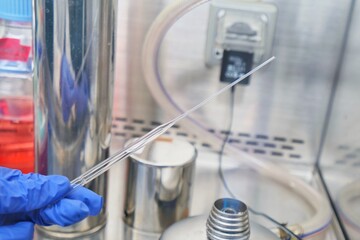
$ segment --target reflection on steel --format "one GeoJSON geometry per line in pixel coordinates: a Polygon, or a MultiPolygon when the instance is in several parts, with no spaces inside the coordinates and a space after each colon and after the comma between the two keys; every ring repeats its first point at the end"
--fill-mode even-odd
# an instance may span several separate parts
{"type": "Polygon", "coordinates": [[[207,235],[208,239],[213,240],[222,240],[231,239],[246,240],[250,238],[250,227],[247,206],[242,202],[238,200],[234,199],[224,198],[225,199],[220,199],[215,202],[207,220],[207,235]]]}
{"type": "Polygon", "coordinates": [[[137,153],[130,156],[127,174],[127,187],[125,203],[124,218],[125,223],[138,230],[156,233],[160,233],[173,223],[188,216],[189,212],[190,196],[195,160],[197,153],[195,149],[190,143],[174,139],[158,139],[141,150],[137,153]]]}
{"type": "MultiPolygon", "coordinates": [[[[110,137],[113,82],[114,44],[114,28],[116,16],[117,0],[40,0],[34,2],[34,23],[35,67],[34,71],[35,97],[35,131],[36,171],[45,174],[61,174],[73,179],[108,156],[110,137]]],[[[105,207],[99,216],[88,218],[76,225],[65,228],[56,227],[47,228],[45,232],[51,235],[64,237],[74,237],[96,231],[106,222],[105,207]]],[[[106,197],[106,176],[104,175],[87,185],[88,187],[106,197]]]]}
{"type": "Polygon", "coordinates": [[[224,240],[228,239],[245,240],[257,240],[261,239],[272,240],[279,240],[279,238],[269,229],[253,221],[249,221],[247,207],[244,203],[235,199],[223,198],[216,200],[210,213],[210,214],[195,216],[184,219],[172,225],[161,235],[160,240],[178,240],[182,239],[193,240],[224,240]],[[250,233],[250,228],[251,230],[251,236],[250,233]]]}

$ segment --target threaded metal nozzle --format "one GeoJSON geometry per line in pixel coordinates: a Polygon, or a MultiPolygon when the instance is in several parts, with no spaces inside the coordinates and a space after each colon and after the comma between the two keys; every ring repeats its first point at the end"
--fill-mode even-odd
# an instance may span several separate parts
{"type": "Polygon", "coordinates": [[[208,218],[206,226],[207,226],[207,235],[208,239],[213,240],[223,240],[232,239],[241,240],[245,240],[249,239],[250,235],[250,230],[248,214],[247,206],[242,202],[236,199],[224,198],[225,199],[220,199],[215,202],[208,218]]]}

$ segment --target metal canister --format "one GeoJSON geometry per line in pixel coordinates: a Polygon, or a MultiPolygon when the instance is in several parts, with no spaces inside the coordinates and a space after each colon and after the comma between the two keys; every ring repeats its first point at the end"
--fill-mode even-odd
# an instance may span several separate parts
{"type": "Polygon", "coordinates": [[[188,142],[176,139],[168,138],[162,138],[156,140],[150,144],[129,157],[127,173],[127,186],[124,213],[124,220],[126,224],[135,229],[147,232],[161,233],[170,225],[175,222],[188,216],[189,210],[192,183],[193,179],[195,160],[197,156],[197,152],[194,146],[188,142]]]}
{"type": "Polygon", "coordinates": [[[253,221],[249,220],[247,208],[246,204],[236,199],[224,198],[223,199],[219,199],[214,202],[211,212],[207,215],[193,216],[178,222],[169,227],[161,236],[159,240],[181,240],[185,239],[190,240],[227,240],[231,239],[242,240],[280,240],[280,238],[274,234],[271,230],[253,221]]]}
{"type": "MultiPolygon", "coordinates": [[[[113,84],[114,70],[114,46],[117,5],[117,0],[37,0],[32,2],[34,7],[34,79],[35,130],[35,161],[36,171],[43,174],[59,174],[67,176],[70,180],[75,178],[107,157],[109,152],[111,132],[113,84]]],[[[99,216],[87,218],[80,223],[66,228],[57,227],[41,228],[46,234],[63,238],[71,238],[88,234],[101,228],[106,222],[105,207],[99,216]]],[[[104,175],[90,183],[87,187],[103,196],[106,203],[106,176],[104,175]]]]}

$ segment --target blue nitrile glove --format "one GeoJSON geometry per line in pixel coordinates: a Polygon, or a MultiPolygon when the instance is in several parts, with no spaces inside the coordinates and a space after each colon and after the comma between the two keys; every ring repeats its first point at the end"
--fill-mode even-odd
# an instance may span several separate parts
{"type": "Polygon", "coordinates": [[[34,223],[45,226],[54,225],[67,226],[73,224],[82,220],[89,215],[96,215],[100,213],[102,206],[102,197],[91,191],[82,187],[78,187],[72,193],[69,180],[66,177],[57,175],[46,176],[38,174],[23,174],[18,170],[14,170],[0,167],[0,239],[14,240],[27,239],[32,239],[34,230],[34,223]]]}

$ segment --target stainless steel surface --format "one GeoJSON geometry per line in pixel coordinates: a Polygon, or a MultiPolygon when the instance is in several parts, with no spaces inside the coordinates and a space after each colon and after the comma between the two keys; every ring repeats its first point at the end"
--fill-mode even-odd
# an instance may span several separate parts
{"type": "MultiPolygon", "coordinates": [[[[160,240],[184,240],[182,239],[191,240],[208,240],[206,233],[206,229],[205,224],[206,226],[207,215],[199,215],[201,216],[196,216],[188,218],[177,223],[173,225],[161,236],[160,240]]],[[[250,222],[251,230],[250,240],[280,240],[277,236],[268,229],[260,225],[255,222],[250,222]]],[[[231,239],[243,239],[241,238],[228,238],[231,239]]]]}
{"type": "MultiPolygon", "coordinates": [[[[307,0],[296,1],[282,0],[267,0],[278,7],[278,15],[272,54],[278,58],[277,65],[253,78],[249,87],[237,87],[235,123],[231,138],[243,149],[262,158],[283,163],[297,175],[303,178],[321,192],[323,188],[311,170],[319,149],[322,130],[333,84],[341,61],[339,57],[345,37],[346,22],[349,15],[352,0],[317,1],[307,0]]],[[[127,0],[119,2],[119,23],[117,37],[117,56],[114,113],[113,134],[122,141],[142,134],[165,120],[168,116],[154,101],[147,89],[141,71],[141,49],[147,30],[156,16],[171,0],[127,0]]],[[[204,67],[204,51],[208,11],[208,5],[203,5],[178,21],[167,35],[162,47],[160,72],[166,88],[170,94],[181,107],[186,108],[196,103],[215,88],[219,87],[219,68],[208,69],[204,67]]],[[[357,150],[357,113],[356,109],[358,86],[358,49],[359,35],[356,30],[359,25],[359,7],[357,2],[343,70],[340,79],[324,153],[321,160],[326,179],[332,187],[331,192],[335,198],[337,190],[349,183],[357,173],[357,159],[354,155],[357,150]],[[345,164],[335,164],[337,155],[346,159],[345,164]]],[[[311,216],[311,209],[298,198],[280,187],[274,192],[270,190],[271,182],[262,179],[248,169],[244,169],[241,180],[248,190],[239,192],[240,196],[257,209],[264,211],[281,221],[293,223],[311,216]],[[282,199],[288,199],[284,205],[282,199]]],[[[225,194],[217,178],[216,159],[205,156],[203,161],[197,169],[191,215],[204,213],[209,210],[209,200],[225,194]],[[209,190],[209,183],[216,187],[209,190]]],[[[123,170],[112,169],[110,188],[113,196],[108,202],[110,206],[109,221],[105,230],[107,239],[121,239],[123,230],[121,220],[123,196],[121,190],[123,170]]],[[[228,107],[226,95],[194,117],[204,122],[210,131],[220,135],[224,133],[228,107]]],[[[199,148],[211,154],[221,146],[210,146],[206,141],[185,130],[179,124],[167,134],[195,142],[199,148]]],[[[227,176],[235,187],[239,181],[237,172],[230,165],[227,176]]],[[[336,228],[331,228],[323,239],[344,239],[336,228]]]]}
{"type": "MultiPolygon", "coordinates": [[[[359,1],[355,1],[353,16],[351,22],[341,70],[334,94],[329,119],[329,124],[327,130],[323,149],[320,161],[323,174],[327,186],[335,205],[338,209],[339,216],[343,221],[342,223],[347,231],[349,239],[360,239],[360,231],[359,227],[351,223],[344,214],[344,209],[340,206],[339,201],[341,198],[341,193],[353,182],[358,180],[360,175],[360,140],[359,136],[360,128],[360,113],[359,109],[360,101],[359,95],[360,87],[360,80],[359,82],[360,70],[359,66],[360,58],[360,5],[359,1]]],[[[354,200],[360,207],[360,192],[353,191],[354,200]]],[[[360,208],[353,208],[352,211],[360,219],[360,208]]],[[[350,202],[347,204],[355,204],[350,202]]]]}
{"type": "MultiPolygon", "coordinates": [[[[100,161],[107,157],[110,145],[114,62],[114,49],[115,25],[117,6],[117,0],[79,0],[58,0],[52,1],[40,0],[34,2],[35,67],[34,71],[35,97],[35,138],[36,171],[43,174],[61,174],[73,179],[100,161]]],[[[65,228],[55,227],[41,229],[48,234],[63,238],[82,235],[96,231],[104,225],[106,220],[105,207],[98,217],[90,217],[73,226],[65,228]]],[[[106,198],[106,176],[103,175],[87,186],[106,198]]]]}
{"type": "MultiPolygon", "coordinates": [[[[308,202],[302,198],[294,194],[288,189],[278,185],[259,175],[253,171],[249,171],[239,166],[237,161],[226,158],[224,164],[225,175],[227,180],[231,183],[230,187],[240,199],[244,199],[244,202],[250,204],[252,208],[266,213],[273,217],[280,222],[286,222],[292,224],[310,218],[313,212],[308,202]],[[286,204],[283,203],[286,198],[286,204]]],[[[190,209],[190,216],[208,214],[213,204],[216,199],[228,196],[218,176],[218,154],[200,150],[196,161],[195,176],[193,184],[193,192],[190,209]]],[[[110,170],[110,180],[108,186],[110,190],[110,196],[108,200],[108,204],[112,209],[109,213],[109,220],[105,229],[106,233],[105,239],[140,239],[145,240],[154,239],[154,236],[150,236],[146,233],[132,229],[127,229],[132,233],[136,232],[136,237],[132,238],[128,238],[124,237],[124,228],[122,218],[123,208],[122,208],[125,198],[126,168],[125,163],[120,163],[110,170]]],[[[292,173],[301,178],[320,192],[324,191],[316,176],[316,173],[309,173],[306,168],[298,168],[292,173]]],[[[314,239],[340,240],[340,235],[336,234],[331,226],[326,234],[314,239]]],[[[264,226],[271,228],[275,226],[264,219],[250,214],[250,219],[255,221],[264,226]]],[[[113,147],[113,151],[120,149],[123,143],[118,139],[112,143],[118,145],[113,147]]]]}
{"type": "MultiPolygon", "coordinates": [[[[271,182],[254,173],[238,167],[235,162],[225,158],[225,175],[232,184],[230,186],[241,199],[246,203],[255,209],[260,210],[270,215],[280,222],[287,222],[290,224],[311,216],[312,211],[308,203],[294,195],[286,189],[271,182]],[[286,204],[283,203],[286,198],[286,204]]],[[[155,240],[159,239],[160,234],[155,234],[134,229],[127,226],[123,221],[123,217],[126,183],[126,174],[127,166],[126,162],[120,162],[109,171],[109,178],[108,182],[109,196],[107,200],[108,212],[108,220],[105,228],[93,235],[79,238],[89,240],[155,240]]],[[[217,173],[218,169],[217,159],[218,155],[207,151],[199,151],[196,164],[193,188],[193,194],[191,199],[190,216],[205,215],[204,221],[206,222],[207,216],[215,200],[227,196],[226,192],[222,185],[217,173]]],[[[315,173],[309,173],[306,168],[299,167],[293,173],[312,185],[318,191],[322,192],[323,188],[315,173]]],[[[341,234],[337,235],[332,225],[324,236],[320,236],[319,240],[341,240],[341,234]]],[[[112,153],[118,151],[123,146],[123,142],[119,137],[112,140],[112,153]]],[[[262,219],[250,214],[250,219],[266,227],[275,227],[262,219]]],[[[55,239],[49,237],[47,238],[37,235],[34,239],[41,240],[55,239]]]]}
{"type": "MultiPolygon", "coordinates": [[[[301,165],[314,163],[320,142],[320,136],[325,119],[325,115],[344,37],[351,0],[328,1],[324,0],[315,3],[311,0],[293,1],[267,1],[274,4],[279,8],[272,54],[277,57],[277,62],[264,73],[254,76],[249,87],[238,87],[236,99],[235,123],[232,136],[240,147],[263,158],[280,162],[301,165]]],[[[127,11],[120,16],[119,27],[121,31],[118,36],[120,40],[118,51],[120,60],[117,66],[123,70],[118,76],[115,88],[116,95],[114,133],[118,136],[127,138],[141,134],[143,130],[167,119],[167,114],[154,103],[146,88],[143,77],[139,73],[141,58],[140,50],[149,26],[158,12],[171,1],[153,1],[151,6],[144,0],[135,0],[121,3],[127,11]]],[[[184,110],[220,87],[219,76],[220,66],[209,69],[205,65],[205,56],[206,32],[209,10],[209,4],[197,8],[179,20],[171,29],[166,36],[161,49],[159,72],[164,84],[165,89],[176,104],[184,110]]],[[[225,96],[193,116],[211,131],[221,135],[227,118],[228,104],[227,97],[225,96]]],[[[194,140],[190,131],[184,131],[180,124],[177,134],[182,135],[186,134],[189,139],[207,147],[206,139],[198,138],[194,140]]],[[[209,146],[211,150],[217,150],[221,146],[209,146]]]]}
{"type": "Polygon", "coordinates": [[[229,90],[238,83],[250,76],[269,63],[275,59],[275,57],[271,57],[256,67],[235,80],[227,85],[223,88],[207,97],[199,103],[182,113],[177,116],[171,120],[162,124],[147,132],[147,133],[133,141],[129,142],[127,146],[118,152],[114,155],[102,161],[91,168],[76,178],[71,181],[72,187],[75,188],[79,186],[83,186],[88,183],[95,179],[107,171],[116,163],[124,159],[137,151],[161,136],[165,133],[178,122],[208,103],[212,100],[216,98],[223,93],[229,90]]]}
{"type": "MultiPolygon", "coordinates": [[[[277,0],[263,1],[277,5],[278,12],[272,54],[277,57],[277,63],[266,71],[253,77],[249,87],[237,87],[234,126],[230,140],[240,148],[263,159],[285,164],[289,169],[302,172],[304,176],[311,177],[319,148],[332,88],[341,61],[340,57],[352,0],[319,1],[303,0],[299,1],[277,0]]],[[[114,123],[113,130],[115,136],[124,140],[141,135],[146,131],[169,119],[167,113],[157,105],[147,90],[141,72],[141,48],[150,25],[158,13],[172,1],[161,0],[149,2],[145,0],[132,0],[119,3],[122,7],[119,24],[118,66],[119,71],[115,87],[114,123]]],[[[165,89],[176,104],[185,110],[220,86],[219,79],[219,67],[206,68],[204,55],[209,8],[209,4],[205,4],[180,19],[167,34],[161,48],[159,71],[165,89]]],[[[225,136],[229,107],[228,96],[224,96],[205,108],[193,117],[204,124],[207,129],[215,134],[225,136]]],[[[194,135],[191,130],[185,130],[181,124],[169,131],[167,135],[181,137],[195,143],[198,148],[210,152],[216,151],[221,147],[209,145],[205,139],[194,135]]],[[[281,212],[291,213],[295,215],[294,223],[309,216],[309,209],[305,206],[305,210],[295,210],[288,201],[281,212]]],[[[194,195],[193,205],[198,210],[204,208],[203,203],[207,194],[194,195]]],[[[249,202],[263,204],[258,195],[244,192],[241,196],[249,202]]],[[[270,209],[271,215],[283,221],[289,221],[280,212],[270,209]]],[[[266,187],[268,183],[264,181],[264,187],[257,187],[251,191],[271,194],[266,187]]],[[[249,182],[254,177],[249,170],[245,171],[244,181],[249,182]]],[[[271,195],[277,208],[283,197],[271,195]]],[[[208,173],[204,173],[203,178],[212,182],[213,178],[208,178],[208,173]]],[[[293,199],[292,203],[299,203],[302,199],[293,199]]],[[[210,159],[208,164],[215,164],[210,159]]],[[[267,209],[265,205],[259,208],[267,209]]]]}
{"type": "Polygon", "coordinates": [[[206,222],[206,235],[209,240],[224,240],[229,239],[248,240],[250,237],[251,227],[249,221],[249,217],[248,210],[246,204],[236,199],[227,198],[223,198],[215,201],[213,206],[210,212],[206,222]]]}
{"type": "Polygon", "coordinates": [[[360,88],[360,82],[358,79],[360,75],[360,70],[359,66],[360,58],[360,3],[356,0],[353,17],[351,22],[347,44],[337,87],[334,96],[334,101],[332,107],[332,111],[330,116],[328,129],[321,162],[324,167],[335,167],[340,171],[345,170],[354,177],[359,176],[360,164],[360,139],[357,133],[360,132],[360,111],[357,109],[360,104],[359,92],[360,88]]]}
{"type": "Polygon", "coordinates": [[[193,179],[195,160],[197,155],[196,150],[190,143],[175,139],[167,138],[156,140],[129,157],[129,164],[126,175],[127,177],[127,185],[125,198],[124,221],[132,228],[145,232],[160,233],[173,223],[189,215],[191,188],[193,184],[193,179]]]}

